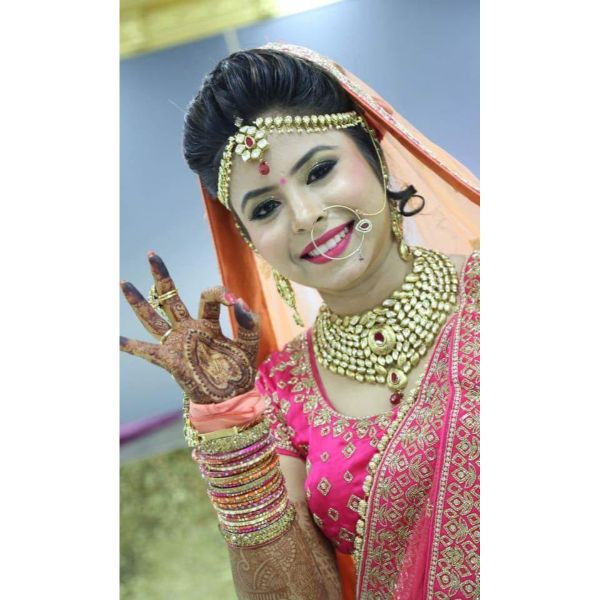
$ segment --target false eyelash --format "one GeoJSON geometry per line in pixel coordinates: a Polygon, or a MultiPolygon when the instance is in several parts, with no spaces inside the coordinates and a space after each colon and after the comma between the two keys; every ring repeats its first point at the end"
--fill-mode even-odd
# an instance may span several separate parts
{"type": "Polygon", "coordinates": [[[281,203],[271,198],[264,201],[255,207],[251,213],[250,220],[262,220],[268,218],[272,214],[276,207],[268,211],[268,213],[261,216],[259,216],[259,211],[265,207],[269,205],[275,203],[278,207],[281,203]]]}
{"type": "Polygon", "coordinates": [[[307,186],[314,182],[324,178],[328,175],[336,164],[336,161],[328,160],[317,164],[310,172],[307,179],[307,186]],[[325,169],[325,171],[322,175],[311,181],[310,178],[314,173],[321,169],[325,169]]]}

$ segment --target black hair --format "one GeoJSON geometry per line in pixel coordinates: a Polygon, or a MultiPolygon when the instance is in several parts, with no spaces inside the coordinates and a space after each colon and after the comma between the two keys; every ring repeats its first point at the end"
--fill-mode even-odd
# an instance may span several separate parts
{"type": "MultiPolygon", "coordinates": [[[[263,114],[298,114],[303,115],[341,113],[355,110],[361,112],[339,83],[328,73],[317,65],[279,51],[263,49],[235,52],[219,62],[215,68],[205,79],[198,93],[189,106],[185,117],[183,142],[184,156],[190,169],[197,174],[210,194],[216,197],[218,173],[221,158],[229,137],[236,132],[235,120],[240,117],[244,123],[250,123],[263,114]]],[[[351,127],[344,130],[353,140],[383,185],[383,180],[377,152],[369,135],[362,127],[351,127]]],[[[404,211],[409,198],[406,193],[387,190],[388,197],[397,203],[401,213],[408,217],[421,211],[422,205],[415,210],[404,211]]]]}

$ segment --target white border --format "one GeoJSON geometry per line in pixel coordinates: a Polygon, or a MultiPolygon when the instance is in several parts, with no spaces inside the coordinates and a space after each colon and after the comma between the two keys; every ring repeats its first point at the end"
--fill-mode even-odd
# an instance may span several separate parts
{"type": "Polygon", "coordinates": [[[598,334],[594,285],[598,268],[598,166],[599,114],[597,20],[584,2],[484,2],[482,9],[482,236],[482,524],[482,599],[511,598],[590,598],[598,595],[595,583],[598,529],[597,471],[598,389],[593,379],[598,353],[594,347],[598,334]]]}
{"type": "Polygon", "coordinates": [[[118,23],[118,3],[31,2],[6,5],[2,12],[2,147],[2,248],[2,425],[2,572],[0,597],[13,599],[38,597],[103,599],[118,598],[118,293],[118,23]]]}

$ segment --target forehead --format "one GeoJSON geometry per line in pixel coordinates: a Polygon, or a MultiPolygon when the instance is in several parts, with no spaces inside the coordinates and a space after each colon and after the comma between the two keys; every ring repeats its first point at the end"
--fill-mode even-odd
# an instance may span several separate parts
{"type": "Polygon", "coordinates": [[[282,176],[288,176],[293,166],[308,152],[318,146],[335,146],[337,152],[355,152],[357,149],[350,137],[340,130],[331,130],[326,132],[296,133],[269,133],[268,138],[269,145],[263,159],[269,164],[270,170],[269,175],[262,175],[259,171],[259,161],[250,159],[246,163],[238,156],[234,156],[230,178],[230,198],[232,205],[236,208],[240,206],[243,195],[248,191],[277,184],[282,176]]]}

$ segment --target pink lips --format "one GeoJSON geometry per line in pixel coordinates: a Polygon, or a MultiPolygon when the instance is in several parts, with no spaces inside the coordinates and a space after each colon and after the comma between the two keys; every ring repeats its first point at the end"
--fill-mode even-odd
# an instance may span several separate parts
{"type": "Polygon", "coordinates": [[[316,246],[321,245],[338,234],[346,228],[350,227],[350,230],[346,236],[334,247],[324,252],[327,256],[319,255],[315,257],[308,256],[309,252],[313,251],[315,247],[312,241],[302,250],[301,258],[302,258],[315,264],[322,264],[330,262],[331,258],[335,258],[342,254],[349,244],[350,243],[353,231],[352,227],[353,221],[349,222],[336,227],[326,232],[321,236],[315,240],[316,246]]]}

